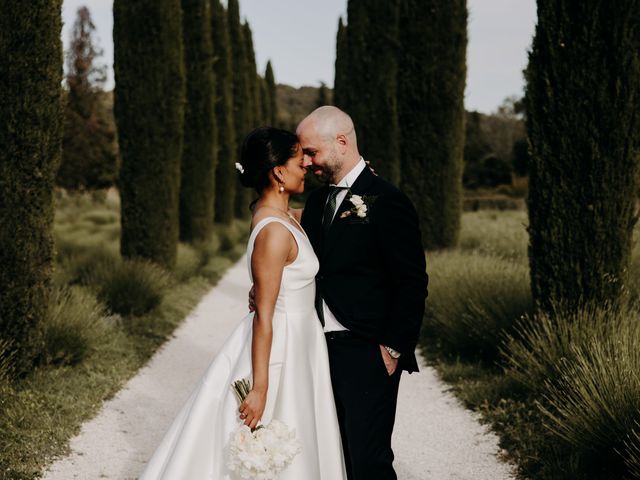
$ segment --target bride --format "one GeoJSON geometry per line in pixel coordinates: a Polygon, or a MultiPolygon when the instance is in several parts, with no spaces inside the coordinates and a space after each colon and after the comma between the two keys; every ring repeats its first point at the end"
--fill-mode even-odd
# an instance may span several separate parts
{"type": "Polygon", "coordinates": [[[253,188],[260,194],[253,211],[252,229],[247,248],[248,267],[255,289],[255,311],[243,319],[211,363],[171,425],[140,478],[144,480],[231,480],[235,478],[226,465],[226,450],[231,434],[243,423],[252,428],[277,418],[295,431],[302,450],[279,476],[279,480],[345,480],[346,476],[340,434],[332,391],[325,338],[314,308],[315,278],[319,265],[311,244],[297,220],[288,213],[289,195],[303,192],[306,169],[301,148],[294,133],[270,127],[261,127],[252,132],[244,139],[238,168],[242,185],[253,188]],[[251,380],[252,389],[240,406],[230,386],[233,382],[245,378],[251,380]]]}

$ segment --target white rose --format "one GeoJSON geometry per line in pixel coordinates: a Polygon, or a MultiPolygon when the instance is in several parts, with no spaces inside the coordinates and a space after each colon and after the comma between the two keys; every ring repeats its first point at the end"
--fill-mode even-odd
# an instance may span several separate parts
{"type": "Polygon", "coordinates": [[[361,196],[357,195],[352,195],[350,198],[351,203],[355,206],[357,207],[362,205],[365,203],[364,202],[361,196]]]}

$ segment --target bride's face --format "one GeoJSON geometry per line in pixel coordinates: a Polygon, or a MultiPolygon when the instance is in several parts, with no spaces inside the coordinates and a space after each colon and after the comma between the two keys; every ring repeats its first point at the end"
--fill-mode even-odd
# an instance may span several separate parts
{"type": "Polygon", "coordinates": [[[295,155],[290,158],[285,164],[286,174],[284,186],[286,190],[293,194],[304,192],[304,181],[307,170],[307,165],[306,167],[303,151],[300,145],[298,143],[295,155]]]}

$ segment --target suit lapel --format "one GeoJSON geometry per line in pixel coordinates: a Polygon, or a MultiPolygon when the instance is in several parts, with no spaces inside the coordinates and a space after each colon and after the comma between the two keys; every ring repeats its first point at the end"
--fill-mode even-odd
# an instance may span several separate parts
{"type": "MultiPolygon", "coordinates": [[[[362,172],[356,180],[341,203],[337,211],[333,221],[324,239],[323,254],[324,258],[337,243],[339,239],[347,229],[347,218],[341,218],[341,215],[352,208],[353,204],[349,200],[352,195],[364,195],[374,177],[368,166],[362,172]]],[[[324,196],[326,202],[328,192],[324,196]]]]}

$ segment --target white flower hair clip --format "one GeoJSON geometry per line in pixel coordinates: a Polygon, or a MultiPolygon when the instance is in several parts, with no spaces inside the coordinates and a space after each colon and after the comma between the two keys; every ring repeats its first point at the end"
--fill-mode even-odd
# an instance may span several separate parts
{"type": "Polygon", "coordinates": [[[242,165],[238,162],[235,163],[235,168],[242,174],[244,174],[244,169],[242,165]]]}

